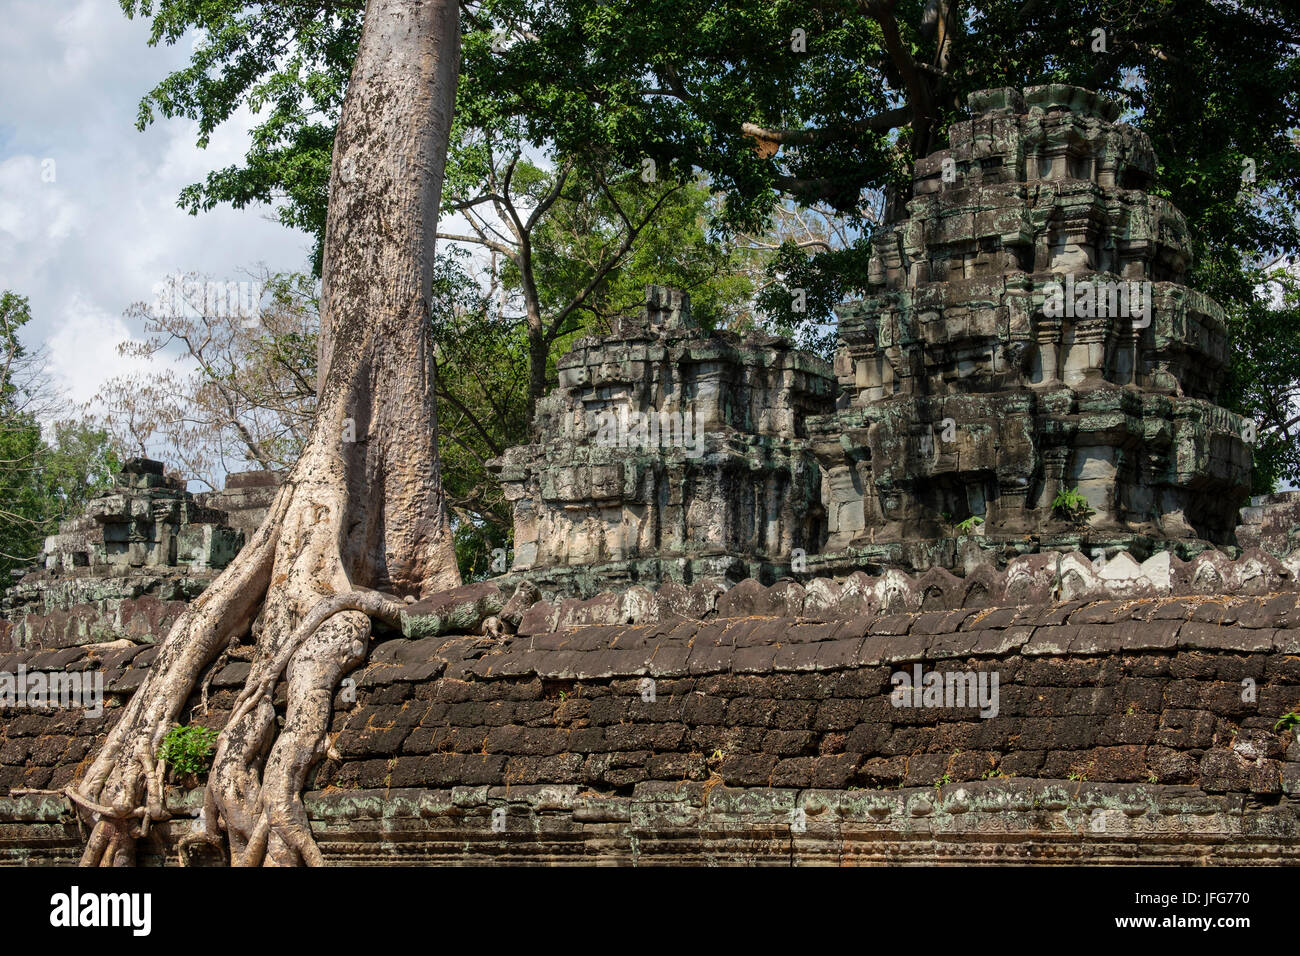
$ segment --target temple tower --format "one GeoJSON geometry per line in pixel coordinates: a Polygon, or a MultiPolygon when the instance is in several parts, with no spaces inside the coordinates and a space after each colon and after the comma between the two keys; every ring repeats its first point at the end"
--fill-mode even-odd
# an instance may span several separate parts
{"type": "Polygon", "coordinates": [[[512,448],[493,464],[514,507],[514,555],[511,570],[538,582],[582,593],[612,584],[672,580],[687,582],[703,577],[772,579],[799,567],[803,556],[821,548],[824,524],[819,466],[806,445],[806,418],[832,411],[836,389],[830,365],[774,335],[702,331],[692,319],[688,297],[680,291],[650,286],[643,313],[619,320],[608,336],[581,338],[558,363],[559,387],[539,402],[532,443],[512,448]]]}
{"type": "Polygon", "coordinates": [[[1246,421],[1215,404],[1228,364],[1224,312],[1210,298],[1184,285],[1191,247],[1186,221],[1168,201],[1149,193],[1156,162],[1146,135],[1117,121],[1118,105],[1086,90],[1061,86],[980,91],[968,98],[972,119],[951,126],[949,148],[917,162],[906,217],[874,238],[866,298],[841,310],[836,371],[848,406],[808,422],[814,449],[825,471],[826,554],[814,564],[820,572],[870,564],[915,567],[959,564],[959,540],[1006,554],[1044,549],[1191,553],[1231,541],[1239,506],[1248,492],[1251,461],[1246,421]]]}

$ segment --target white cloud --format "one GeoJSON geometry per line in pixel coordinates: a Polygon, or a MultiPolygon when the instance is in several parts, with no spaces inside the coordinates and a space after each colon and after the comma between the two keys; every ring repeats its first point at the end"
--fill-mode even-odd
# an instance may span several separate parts
{"type": "Polygon", "coordinates": [[[146,359],[119,356],[117,345],[133,337],[133,331],[121,316],[104,311],[79,296],[74,294],[54,333],[46,341],[50,357],[48,367],[56,383],[73,402],[80,404],[91,401],[106,375],[104,370],[111,367],[114,375],[148,371],[151,366],[146,359]]]}
{"type": "Polygon", "coordinates": [[[117,354],[116,343],[141,332],[123,313],[134,302],[148,299],[155,284],[176,272],[201,272],[221,280],[240,280],[261,263],[274,270],[307,268],[310,239],[270,221],[266,208],[218,209],[193,218],[174,205],[180,189],[242,158],[254,118],[243,111],[213,137],[209,150],[197,150],[194,122],[161,120],[141,133],[134,128],[140,97],[189,56],[188,38],[174,47],[149,48],[147,23],[127,20],[116,4],[93,0],[58,5],[45,0],[4,0],[4,28],[0,35],[0,194],[0,286],[30,297],[33,316],[26,338],[30,345],[46,344],[53,374],[72,400],[85,401],[108,378],[129,372],[133,363],[117,354]],[[54,182],[41,179],[45,160],[53,161],[54,182]]]}

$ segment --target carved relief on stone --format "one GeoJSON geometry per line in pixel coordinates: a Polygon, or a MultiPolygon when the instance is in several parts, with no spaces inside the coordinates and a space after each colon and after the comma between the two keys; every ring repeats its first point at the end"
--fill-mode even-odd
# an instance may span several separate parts
{"type": "Polygon", "coordinates": [[[1156,161],[1144,134],[1118,122],[1118,106],[1086,90],[1049,86],[973,93],[970,120],[952,125],[949,148],[917,162],[907,217],[874,239],[866,299],[840,310],[841,351],[834,366],[848,406],[809,422],[810,438],[826,476],[827,552],[845,552],[816,562],[829,569],[866,560],[917,566],[943,560],[942,540],[977,531],[989,545],[1019,551],[1088,544],[1147,552],[1173,546],[1187,553],[1231,541],[1237,506],[1249,488],[1250,455],[1243,420],[1213,404],[1227,371],[1226,327],[1222,310],[1208,297],[1181,284],[1191,258],[1186,222],[1166,200],[1149,194],[1156,161]],[[1083,528],[1052,507],[1059,491],[1078,489],[1093,512],[1083,528]]]}
{"type": "Polygon", "coordinates": [[[703,331],[692,320],[688,296],[675,290],[650,287],[642,316],[619,319],[609,336],[581,338],[558,363],[559,387],[539,403],[532,444],[511,449],[493,464],[514,508],[514,570],[539,580],[572,579],[574,573],[599,570],[590,581],[692,580],[706,574],[726,577],[771,576],[787,569],[798,548],[807,554],[820,549],[823,535],[820,470],[807,448],[805,419],[834,408],[834,382],[827,364],[776,336],[703,331]]]}

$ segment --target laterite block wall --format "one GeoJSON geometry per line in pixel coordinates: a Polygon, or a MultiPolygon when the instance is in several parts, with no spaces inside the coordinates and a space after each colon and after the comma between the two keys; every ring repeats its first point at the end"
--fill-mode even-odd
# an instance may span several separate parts
{"type": "MultiPolygon", "coordinates": [[[[336,698],[331,755],[317,767],[306,801],[323,852],[337,862],[830,862],[1038,861],[1279,863],[1300,861],[1300,744],[1278,718],[1300,710],[1300,609],[1292,593],[1241,598],[1181,597],[909,613],[824,622],[760,615],[620,626],[590,626],[497,638],[452,635],[381,640],[336,698]],[[924,671],[997,674],[997,714],[983,719],[974,707],[895,707],[891,674],[919,663],[924,671]]],[[[152,646],[98,651],[93,646],[12,654],[0,660],[0,670],[103,668],[110,699],[98,720],[70,711],[0,710],[0,814],[0,854],[10,862],[73,862],[82,841],[66,802],[55,793],[11,794],[15,789],[56,790],[77,778],[150,665],[152,646]]],[[[158,829],[153,860],[175,862],[172,844],[195,824],[200,792],[173,791],[174,819],[158,829]]],[[[249,665],[236,659],[215,675],[204,724],[221,727],[249,665]]]]}

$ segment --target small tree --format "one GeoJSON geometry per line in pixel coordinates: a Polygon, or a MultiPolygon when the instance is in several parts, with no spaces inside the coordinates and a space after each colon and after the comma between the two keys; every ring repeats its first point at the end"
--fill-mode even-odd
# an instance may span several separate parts
{"type": "Polygon", "coordinates": [[[1231,374],[1225,393],[1229,406],[1255,422],[1253,490],[1256,494],[1274,491],[1281,484],[1300,485],[1300,344],[1296,340],[1296,329],[1300,327],[1300,281],[1293,267],[1276,261],[1253,272],[1253,288],[1229,303],[1227,311],[1233,339],[1250,347],[1233,350],[1231,374]]]}
{"type": "Polygon", "coordinates": [[[527,346],[528,385],[526,417],[529,422],[548,387],[556,343],[640,305],[646,279],[702,289],[727,268],[727,252],[708,242],[700,218],[708,202],[708,191],[697,183],[669,180],[600,163],[599,157],[561,157],[550,172],[527,160],[519,144],[467,128],[465,138],[479,138],[478,149],[460,141],[444,207],[467,222],[467,230],[442,230],[438,238],[477,248],[487,253],[486,288],[503,319],[513,309],[523,327],[527,346]],[[656,253],[653,263],[646,260],[650,249],[656,253]]]}
{"type": "Polygon", "coordinates": [[[0,582],[35,559],[46,536],[56,531],[58,522],[79,510],[87,499],[110,485],[120,462],[109,434],[82,421],[53,421],[54,416],[68,408],[50,388],[41,352],[29,352],[20,341],[18,331],[32,318],[27,298],[9,292],[0,293],[0,582]],[[49,441],[43,436],[42,421],[46,422],[49,441]]]}
{"type": "Polygon", "coordinates": [[[105,424],[121,444],[176,465],[184,477],[212,488],[221,487],[221,473],[249,468],[288,470],[304,449],[316,408],[316,356],[319,332],[319,303],[314,281],[302,274],[265,274],[247,284],[262,294],[248,310],[214,309],[208,290],[214,285],[199,275],[174,277],[152,303],[135,303],[126,314],[143,324],[145,338],[120,344],[119,353],[148,361],[155,370],[109,379],[91,404],[103,412],[105,424]]]}

